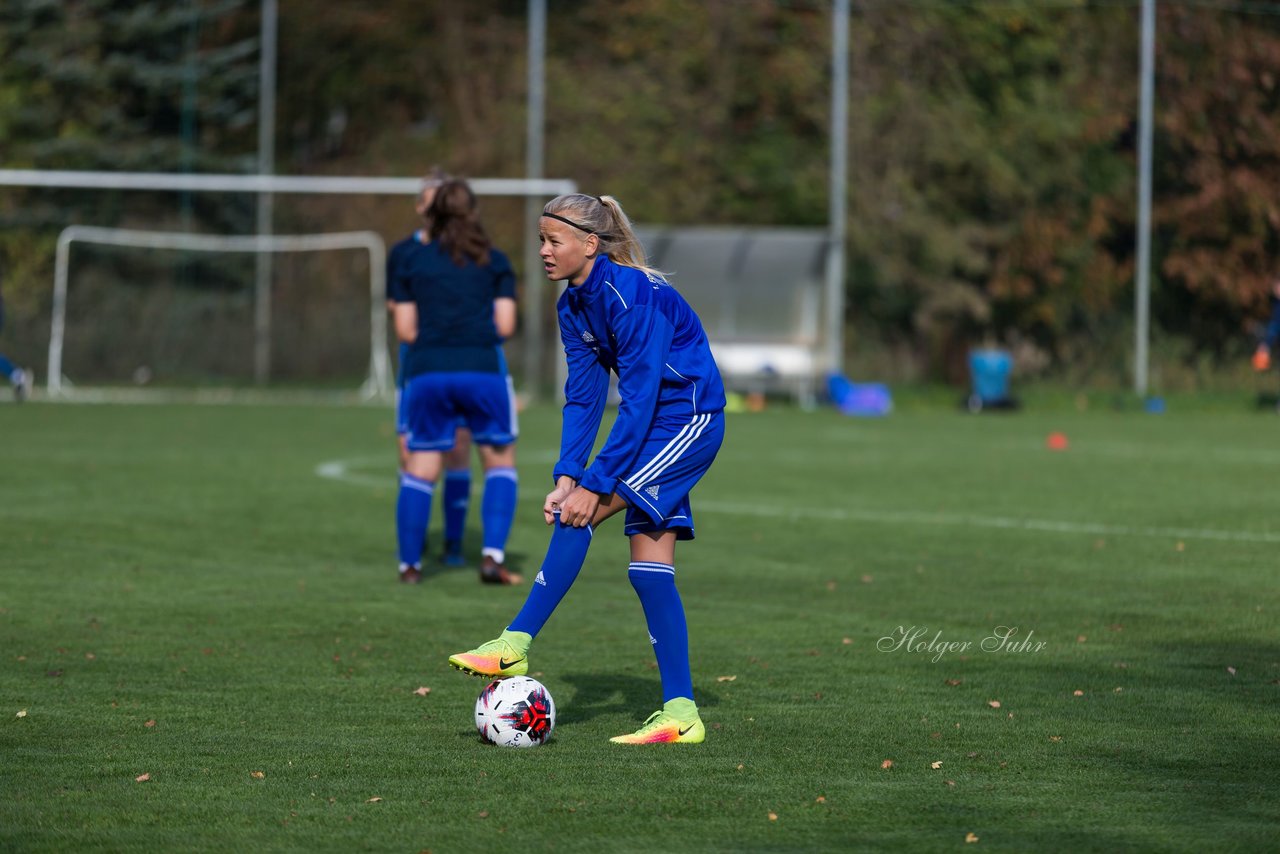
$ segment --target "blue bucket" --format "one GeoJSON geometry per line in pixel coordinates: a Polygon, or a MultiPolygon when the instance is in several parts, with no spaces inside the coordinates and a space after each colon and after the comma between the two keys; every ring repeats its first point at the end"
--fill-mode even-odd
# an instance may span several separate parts
{"type": "Polygon", "coordinates": [[[1010,353],[1004,350],[990,349],[988,350],[974,350],[969,352],[969,364],[972,386],[972,394],[984,404],[1009,400],[1009,381],[1012,368],[1012,358],[1010,353]]]}

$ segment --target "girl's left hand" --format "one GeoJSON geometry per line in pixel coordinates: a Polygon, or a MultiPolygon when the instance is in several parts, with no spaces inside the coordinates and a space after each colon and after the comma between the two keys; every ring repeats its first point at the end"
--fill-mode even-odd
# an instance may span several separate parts
{"type": "Polygon", "coordinates": [[[560,505],[560,518],[561,524],[570,525],[574,527],[583,527],[589,525],[593,519],[600,504],[601,499],[599,494],[579,486],[574,489],[560,505]]]}

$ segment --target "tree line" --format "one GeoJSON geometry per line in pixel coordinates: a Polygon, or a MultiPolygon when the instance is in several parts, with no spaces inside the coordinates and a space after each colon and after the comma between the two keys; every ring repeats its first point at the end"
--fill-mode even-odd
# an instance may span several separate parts
{"type": "MultiPolygon", "coordinates": [[[[852,354],[880,352],[887,372],[938,377],[955,369],[958,352],[981,342],[1012,347],[1024,367],[1080,378],[1117,378],[1125,372],[1133,299],[1138,73],[1137,2],[854,0],[851,27],[848,319],[852,354]]],[[[619,197],[638,221],[656,223],[821,225],[826,222],[831,4],[825,0],[626,0],[586,3],[548,3],[546,173],[619,197]]],[[[0,11],[0,159],[5,167],[249,172],[255,164],[259,4],[250,0],[9,0],[0,11]]],[[[1266,283],[1280,264],[1280,3],[1210,4],[1161,0],[1157,23],[1153,321],[1159,358],[1186,364],[1235,361],[1250,348],[1249,330],[1265,308],[1266,283]]],[[[327,4],[323,16],[309,0],[280,0],[276,171],[297,174],[407,175],[437,164],[470,176],[521,176],[524,167],[526,2],[520,1],[385,0],[377,4],[327,4]]],[[[46,291],[55,226],[91,215],[96,223],[174,214],[159,198],[0,190],[0,262],[11,313],[46,291]]],[[[223,232],[252,231],[253,200],[196,196],[181,207],[187,226],[223,232]]],[[[281,216],[318,231],[368,226],[369,209],[330,200],[292,208],[281,216]]],[[[407,224],[381,214],[389,239],[407,224]]],[[[500,233],[520,240],[519,223],[500,233]]]]}

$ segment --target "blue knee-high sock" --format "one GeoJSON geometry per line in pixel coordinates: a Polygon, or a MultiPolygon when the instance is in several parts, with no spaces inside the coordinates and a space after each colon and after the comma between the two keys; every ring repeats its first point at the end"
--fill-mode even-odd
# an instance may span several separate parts
{"type": "Polygon", "coordinates": [[[0,379],[12,382],[15,370],[15,366],[2,354],[0,354],[0,379]]]}
{"type": "Polygon", "coordinates": [[[425,545],[425,539],[434,488],[433,484],[402,472],[397,506],[396,519],[400,564],[407,566],[420,566],[425,545]]]}
{"type": "Polygon", "coordinates": [[[518,477],[515,467],[496,467],[486,470],[481,512],[483,527],[483,552],[502,564],[505,559],[505,547],[515,515],[518,490],[518,477]]]}
{"type": "Polygon", "coordinates": [[[682,603],[675,584],[674,566],[651,562],[632,562],[628,573],[629,579],[641,601],[658,664],[663,688],[664,702],[681,697],[693,700],[689,659],[687,625],[682,603]]]}
{"type": "Polygon", "coordinates": [[[443,503],[444,523],[444,539],[447,546],[460,545],[464,535],[466,518],[468,511],[471,488],[471,472],[469,468],[446,471],[444,481],[443,503]]]}
{"type": "Polygon", "coordinates": [[[521,610],[509,626],[508,630],[523,632],[536,636],[575,580],[584,562],[592,537],[592,528],[588,526],[580,528],[560,524],[557,514],[548,551],[521,610]]]}

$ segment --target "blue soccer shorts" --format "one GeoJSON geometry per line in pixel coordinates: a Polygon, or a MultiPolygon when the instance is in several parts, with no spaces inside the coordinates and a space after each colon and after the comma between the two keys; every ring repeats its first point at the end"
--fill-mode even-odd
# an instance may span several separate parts
{"type": "MultiPolygon", "coordinates": [[[[407,396],[401,388],[397,388],[395,394],[396,420],[396,431],[399,436],[406,436],[409,432],[409,423],[407,407],[407,396]]],[[[458,416],[456,423],[456,427],[467,428],[467,422],[464,416],[458,416]]]]}
{"type": "Polygon", "coordinates": [[[518,422],[513,384],[510,377],[504,374],[476,372],[443,372],[422,374],[410,379],[403,392],[408,423],[407,444],[410,451],[445,451],[453,448],[457,426],[467,426],[476,444],[498,446],[512,444],[518,438],[518,422]]]}
{"type": "Polygon", "coordinates": [[[693,487],[708,470],[723,443],[724,433],[724,413],[716,412],[697,415],[681,424],[654,426],[645,440],[630,473],[619,479],[615,491],[627,501],[624,530],[625,535],[675,529],[678,540],[694,539],[694,525],[689,495],[693,487]]]}

